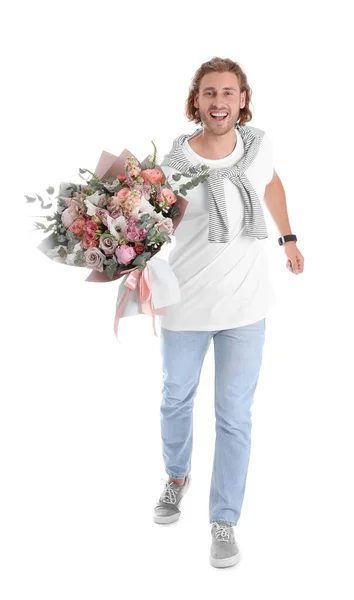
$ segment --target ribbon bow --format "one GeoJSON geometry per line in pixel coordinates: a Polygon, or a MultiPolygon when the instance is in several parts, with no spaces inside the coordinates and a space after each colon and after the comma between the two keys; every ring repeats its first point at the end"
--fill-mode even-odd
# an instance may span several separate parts
{"type": "Polygon", "coordinates": [[[155,315],[166,315],[166,307],[156,308],[153,306],[152,295],[152,281],[151,272],[147,264],[144,269],[141,271],[137,268],[129,274],[124,284],[127,288],[124,293],[116,309],[116,313],[114,323],[114,327],[115,335],[118,336],[118,328],[119,320],[123,314],[124,310],[130,291],[135,290],[138,286],[138,297],[140,301],[142,312],[152,317],[152,323],[155,336],[158,337],[156,332],[155,321],[155,315]]]}

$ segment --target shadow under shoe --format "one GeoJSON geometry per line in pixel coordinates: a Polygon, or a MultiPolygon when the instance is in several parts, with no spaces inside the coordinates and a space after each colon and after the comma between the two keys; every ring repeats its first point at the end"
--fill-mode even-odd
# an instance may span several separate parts
{"type": "Polygon", "coordinates": [[[179,519],[181,513],[180,508],[181,502],[183,497],[189,488],[191,481],[191,477],[189,473],[185,478],[183,486],[179,486],[177,483],[164,480],[166,479],[161,479],[164,483],[164,488],[157,504],[154,509],[154,513],[153,518],[154,522],[161,524],[169,524],[179,519]]]}

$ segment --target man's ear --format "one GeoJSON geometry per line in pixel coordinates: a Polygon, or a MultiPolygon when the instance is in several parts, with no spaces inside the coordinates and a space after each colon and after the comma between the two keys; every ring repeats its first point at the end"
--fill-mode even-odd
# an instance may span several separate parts
{"type": "Polygon", "coordinates": [[[194,97],[194,106],[195,108],[199,108],[198,103],[198,94],[195,94],[194,97]]]}

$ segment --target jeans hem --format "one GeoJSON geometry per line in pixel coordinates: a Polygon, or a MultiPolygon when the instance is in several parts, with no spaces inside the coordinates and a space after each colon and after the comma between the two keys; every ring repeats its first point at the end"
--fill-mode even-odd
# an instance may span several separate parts
{"type": "Polygon", "coordinates": [[[216,517],[216,519],[210,520],[210,524],[214,523],[215,522],[222,522],[227,524],[231,526],[236,526],[237,524],[237,522],[234,522],[228,521],[222,518],[217,519],[216,517]]]}
{"type": "Polygon", "coordinates": [[[188,471],[185,475],[179,475],[173,474],[166,469],[165,468],[166,473],[171,477],[175,479],[180,479],[184,478],[188,475],[188,471]]]}

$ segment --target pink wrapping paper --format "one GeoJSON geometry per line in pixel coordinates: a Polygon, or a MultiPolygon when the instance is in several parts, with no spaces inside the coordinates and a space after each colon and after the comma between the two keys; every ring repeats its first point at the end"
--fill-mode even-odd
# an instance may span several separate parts
{"type": "Polygon", "coordinates": [[[105,151],[102,151],[101,156],[97,165],[94,172],[101,180],[105,180],[110,175],[116,178],[120,175],[125,175],[125,162],[128,157],[132,157],[138,160],[131,152],[126,149],[125,148],[119,157],[105,151]]]}

